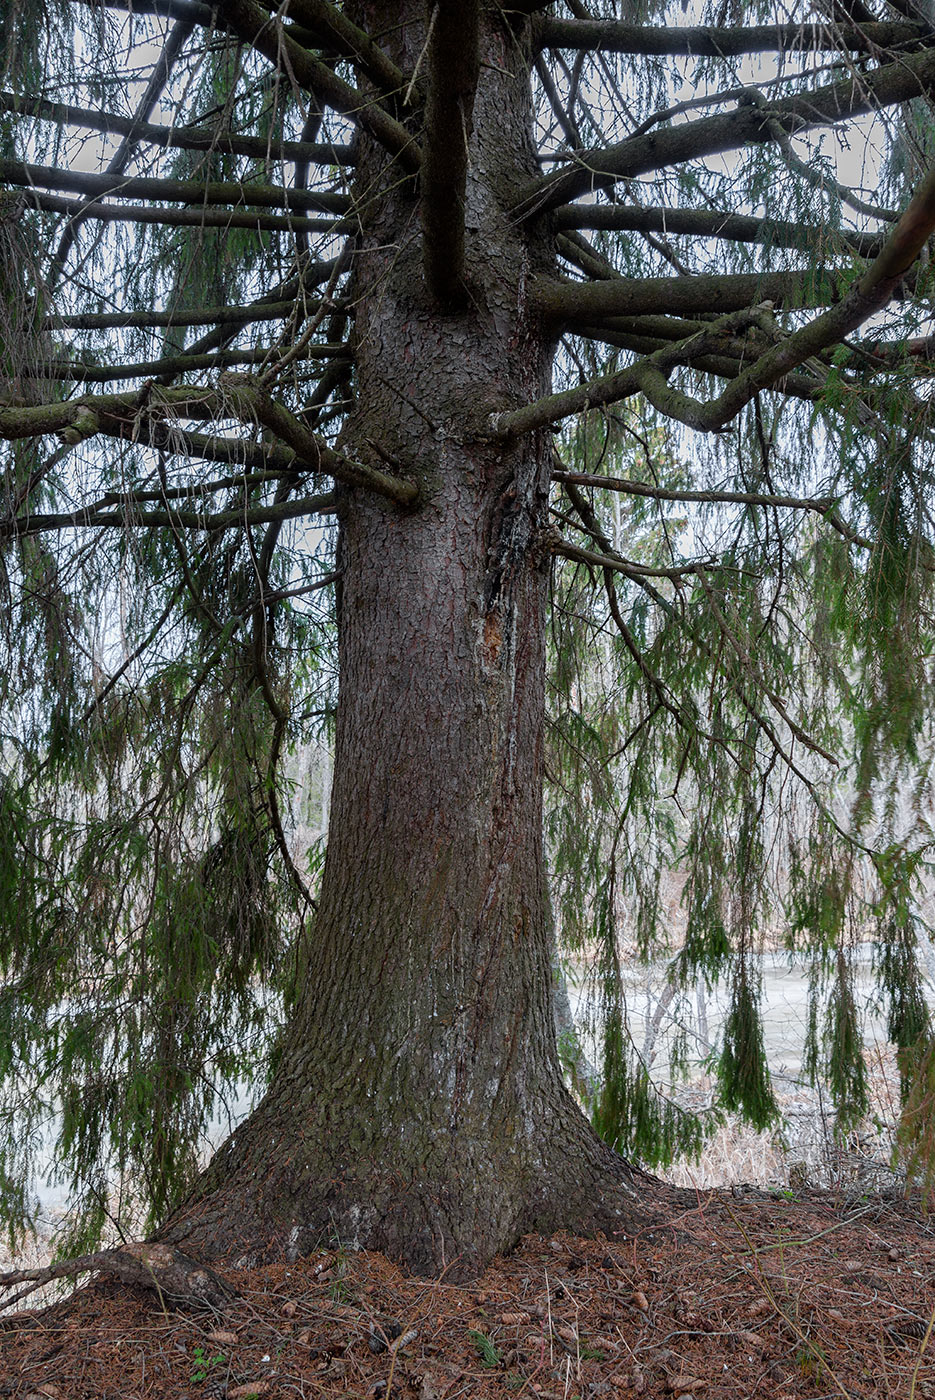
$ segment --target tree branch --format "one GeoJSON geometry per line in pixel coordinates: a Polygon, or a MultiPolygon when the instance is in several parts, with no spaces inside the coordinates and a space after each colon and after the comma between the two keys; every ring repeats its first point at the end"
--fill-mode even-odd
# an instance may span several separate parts
{"type": "Polygon", "coordinates": [[[615,554],[605,554],[573,545],[560,537],[551,541],[551,552],[555,555],[603,569],[609,569],[634,579],[645,578],[665,578],[673,580],[696,574],[704,567],[704,563],[700,561],[669,567],[656,567],[625,559],[615,554]]]}
{"type": "Polygon", "coordinates": [[[366,488],[400,505],[413,505],[419,494],[415,484],[350,459],[335,451],[281,404],[271,399],[248,375],[229,375],[214,389],[144,387],[142,393],[118,395],[90,395],[65,402],[28,406],[7,406],[0,408],[0,438],[13,441],[56,433],[67,445],[74,445],[102,431],[138,440],[140,424],[150,417],[235,419],[246,424],[261,424],[296,454],[297,461],[309,470],[323,473],[347,484],[366,488]]]}
{"type": "MultiPolygon", "coordinates": [[[[29,368],[30,378],[55,380],[66,382],[104,383],[137,378],[154,378],[166,375],[173,376],[200,371],[229,368],[239,365],[272,365],[283,351],[279,344],[198,354],[181,354],[157,360],[119,365],[90,365],[67,361],[40,362],[29,368]]],[[[337,344],[314,344],[306,346],[297,358],[301,360],[330,359],[349,356],[348,346],[344,342],[337,344]]]]}
{"type": "Polygon", "coordinates": [[[125,198],[211,205],[228,204],[238,207],[253,205],[259,208],[284,208],[300,212],[314,211],[341,215],[353,208],[348,195],[335,192],[308,192],[281,186],[272,186],[255,183],[228,183],[194,180],[177,180],[95,173],[36,165],[0,158],[0,182],[32,189],[38,186],[54,190],[69,190],[98,198],[109,194],[125,198]]]}
{"type": "Polygon", "coordinates": [[[324,47],[351,59],[356,67],[387,93],[400,93],[406,85],[406,76],[370,36],[327,0],[289,0],[289,18],[303,28],[324,47]]]}
{"type": "Polygon", "coordinates": [[[596,324],[609,316],[630,316],[656,312],[673,315],[718,314],[737,310],[765,300],[792,308],[823,305],[846,291],[847,273],[834,268],[822,268],[819,273],[804,269],[756,274],[706,274],[695,276],[608,279],[600,282],[573,283],[538,277],[530,283],[530,296],[535,299],[544,317],[573,330],[576,323],[596,324]]]}
{"type": "Polygon", "coordinates": [[[643,394],[661,411],[703,431],[718,431],[762,390],[778,383],[786,373],[844,338],[888,303],[935,229],[935,170],[932,171],[913,197],[878,257],[841,301],[767,350],[713,401],[703,403],[669,386],[654,367],[643,379],[643,394]]]}
{"type": "Polygon", "coordinates": [[[377,102],[340,79],[331,69],[298,43],[253,0],[226,0],[223,7],[225,23],[278,68],[287,64],[289,72],[301,86],[314,93],[334,109],[351,117],[398,159],[406,172],[417,173],[421,160],[421,151],[410,133],[377,102]]]}
{"type": "MultiPolygon", "coordinates": [[[[556,230],[579,229],[634,231],[716,238],[810,251],[819,231],[806,225],[788,221],[708,210],[673,208],[650,208],[624,203],[582,203],[558,206],[552,213],[552,225],[556,230]]],[[[882,247],[887,233],[865,233],[847,230],[831,234],[822,230],[822,236],[834,246],[851,249],[859,256],[866,258],[874,257],[882,247]]]]}
{"type": "MultiPolygon", "coordinates": [[[[135,132],[136,124],[148,121],[168,81],[173,68],[195,26],[195,21],[188,17],[175,21],[167,37],[134,112],[130,131],[123,137],[108,164],[104,174],[113,178],[122,175],[133,156],[138,142],[135,132]]],[[[69,220],[62,232],[52,261],[47,279],[48,286],[54,289],[87,212],[85,207],[69,220]]]]}
{"type": "Polygon", "coordinates": [[[0,91],[0,110],[19,116],[32,116],[61,126],[69,125],[110,134],[133,135],[137,141],[164,148],[238,155],[257,160],[284,160],[317,164],[349,166],[355,163],[353,146],[340,143],[289,141],[276,138],[220,133],[195,127],[172,127],[136,121],[130,118],[39,98],[27,98],[14,93],[0,91]]]}
{"type": "Polygon", "coordinates": [[[542,214],[587,193],[645,173],[752,144],[763,144],[775,140],[773,122],[789,137],[817,126],[832,125],[935,90],[935,50],[927,49],[920,53],[900,56],[899,60],[840,82],[782,99],[765,110],[755,101],[742,103],[730,112],[653,131],[603,149],[582,148],[572,153],[566,166],[519,191],[512,214],[519,220],[542,214]]]}
{"type": "Polygon", "coordinates": [[[131,497],[109,497],[105,504],[100,501],[71,512],[41,514],[37,513],[15,518],[0,519],[0,538],[18,538],[67,529],[129,527],[140,528],[163,527],[215,533],[232,528],[243,528],[315,514],[331,514],[337,509],[337,499],[332,492],[267,506],[240,507],[218,512],[200,512],[189,510],[140,508],[131,497]]]}
{"type": "Polygon", "coordinates": [[[582,20],[548,17],[539,22],[535,31],[537,46],[644,55],[670,55],[726,57],[772,51],[800,53],[849,51],[871,53],[931,37],[929,27],[921,23],[897,22],[854,24],[815,23],[737,26],[729,27],[693,26],[661,28],[609,20],[582,20]]]}
{"type": "Polygon", "coordinates": [[[432,296],[443,305],[454,306],[464,302],[465,223],[464,208],[468,153],[475,93],[480,70],[479,49],[479,0],[437,0],[431,12],[428,54],[428,88],[421,182],[421,215],[425,277],[432,296]]]}
{"type": "Polygon", "coordinates": [[[177,208],[153,206],[114,205],[98,203],[88,204],[83,200],[48,194],[29,189],[20,189],[16,193],[0,190],[0,213],[13,197],[25,208],[30,207],[41,211],[66,214],[81,214],[82,218],[107,222],[127,222],[152,225],[239,228],[260,232],[304,232],[327,235],[354,231],[358,225],[354,215],[343,219],[311,218],[295,214],[252,213],[248,211],[211,208],[177,208]]]}
{"type": "MultiPolygon", "coordinates": [[[[42,329],[67,329],[85,331],[112,329],[178,327],[190,327],[226,324],[238,326],[256,322],[284,319],[295,312],[295,300],[291,299],[264,304],[205,307],[191,309],[130,311],[65,315],[48,314],[43,323],[42,329]]],[[[316,310],[321,304],[317,298],[306,303],[310,312],[316,310]]]]}
{"type": "Polygon", "coordinates": [[[662,501],[709,504],[717,503],[751,505],[810,511],[826,517],[835,505],[837,498],[833,496],[817,497],[797,497],[778,494],[711,490],[694,491],[668,489],[630,478],[609,477],[557,468],[552,470],[552,479],[560,482],[618,492],[662,501]]]}
{"type": "Polygon", "coordinates": [[[495,415],[490,422],[495,437],[507,438],[551,425],[568,416],[619,401],[645,390],[645,384],[658,378],[665,384],[667,376],[676,365],[691,363],[699,356],[716,352],[725,336],[749,329],[758,329],[769,335],[772,329],[771,308],[760,306],[728,314],[677,343],[660,349],[617,372],[587,381],[569,390],[545,397],[515,411],[495,415]]]}
{"type": "Polygon", "coordinates": [[[412,506],[420,494],[415,484],[390,475],[362,463],[353,461],[334,451],[283,405],[272,398],[249,376],[229,375],[224,378],[222,385],[224,400],[234,405],[241,420],[258,422],[296,452],[297,458],[309,464],[313,470],[321,471],[349,485],[362,486],[403,506],[412,506]]]}

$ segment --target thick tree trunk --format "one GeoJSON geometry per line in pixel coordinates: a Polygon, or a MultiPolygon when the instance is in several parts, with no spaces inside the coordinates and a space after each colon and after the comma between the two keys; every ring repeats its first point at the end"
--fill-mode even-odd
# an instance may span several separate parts
{"type": "MultiPolygon", "coordinates": [[[[355,265],[357,408],[344,443],[351,455],[383,465],[380,452],[420,480],[424,504],[407,513],[359,490],[348,490],[341,510],[340,699],[327,861],[305,997],[266,1100],[220,1152],[168,1236],[228,1251],[240,1237],[247,1252],[288,1235],[294,1250],[313,1248],[322,1238],[382,1249],[416,1270],[470,1272],[529,1229],[618,1223],[632,1195],[626,1166],[596,1138],[562,1084],[555,1044],[541,818],[549,435],[502,447],[487,438],[488,417],[548,391],[551,348],[525,306],[525,279],[545,266],[543,252],[507,216],[511,190],[532,174],[528,59],[511,31],[488,15],[482,38],[482,76],[474,108],[466,204],[468,309],[442,314],[425,291],[416,192],[370,141],[362,143],[357,190],[365,231],[355,265]]],[[[394,58],[411,71],[425,37],[423,0],[364,6],[369,32],[396,35],[394,58]]]]}

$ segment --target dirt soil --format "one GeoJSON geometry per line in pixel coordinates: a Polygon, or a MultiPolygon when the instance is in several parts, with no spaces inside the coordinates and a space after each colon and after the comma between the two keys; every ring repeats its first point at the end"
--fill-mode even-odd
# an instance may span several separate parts
{"type": "Polygon", "coordinates": [[[223,1313],[184,1314],[164,1307],[153,1293],[101,1278],[44,1311],[9,1315],[0,1322],[0,1395],[65,1400],[203,1400],[351,1396],[379,1400],[493,1400],[700,1396],[702,1400],[758,1395],[773,1400],[831,1397],[935,1398],[935,1220],[906,1201],[808,1192],[796,1197],[737,1188],[731,1191],[666,1196],[655,1223],[635,1234],[589,1240],[565,1235],[529,1237],[470,1286],[406,1277],[381,1256],[335,1250],[254,1270],[218,1270],[240,1295],[223,1313]]]}

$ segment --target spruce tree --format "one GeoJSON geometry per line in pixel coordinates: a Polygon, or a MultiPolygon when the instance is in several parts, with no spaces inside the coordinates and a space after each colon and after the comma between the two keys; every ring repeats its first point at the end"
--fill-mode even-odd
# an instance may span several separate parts
{"type": "Polygon", "coordinates": [[[620,1227],[638,1211],[645,1164],[699,1143],[706,1126],[659,1099],[628,1037],[619,948],[622,924],[647,957],[665,945],[659,879],[677,866],[687,873],[685,939],[672,951],[677,989],[728,977],[733,991],[718,1062],[722,1103],[765,1125],[776,1115],[759,1014],[758,949],[776,927],[812,968],[808,1065],[829,1083],[843,1124],[867,1107],[853,959],[869,935],[905,1079],[909,1154],[924,1173],[932,1058],[916,949],[929,829],[931,590],[930,237],[935,229],[932,121],[935,30],[915,0],[812,15],[772,4],[591,1],[261,0],[6,0],[0,9],[0,400],[4,722],[0,809],[0,1209],[15,1224],[29,1218],[28,1178],[44,1123],[58,1113],[57,1160],[75,1195],[74,1248],[95,1239],[115,1205],[201,1255],[312,1249],[325,1237],[385,1250],[414,1269],[469,1272],[530,1229],[620,1227]],[[600,967],[601,1087],[563,1070],[551,1007],[555,945],[596,956],[600,967]],[[325,861],[297,847],[296,751],[333,730],[334,778],[325,861]],[[200,1134],[231,1086],[249,1076],[266,1094],[203,1171],[200,1134]]]}

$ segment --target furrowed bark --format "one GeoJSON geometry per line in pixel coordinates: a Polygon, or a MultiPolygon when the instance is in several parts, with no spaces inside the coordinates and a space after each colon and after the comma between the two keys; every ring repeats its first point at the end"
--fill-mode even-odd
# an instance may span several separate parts
{"type": "MultiPolygon", "coordinates": [[[[547,390],[554,337],[523,290],[532,268],[549,267],[549,242],[511,222],[500,193],[510,180],[533,169],[528,52],[518,50],[515,32],[491,8],[481,15],[481,61],[470,143],[472,237],[464,250],[470,303],[454,315],[426,292],[422,250],[409,233],[418,220],[417,198],[372,140],[361,140],[357,178],[370,194],[349,290],[356,308],[356,402],[340,446],[356,459],[377,463],[372,444],[417,467],[420,500],[403,511],[354,488],[340,490],[340,696],[328,848],[304,1001],[297,1013],[269,1094],[220,1153],[165,1233],[199,1253],[300,1253],[335,1232],[346,1244],[382,1249],[416,1271],[464,1277],[531,1228],[620,1226],[635,1210],[631,1171],[598,1140],[563,1086],[555,1045],[541,810],[550,438],[537,433],[505,446],[489,439],[488,414],[547,390]]],[[[393,36],[393,59],[412,72],[424,46],[428,16],[420,0],[366,0],[351,11],[353,21],[393,36]]]]}

